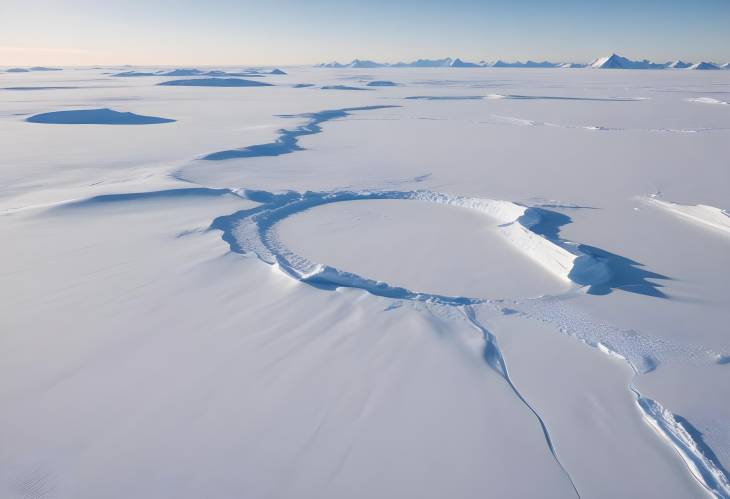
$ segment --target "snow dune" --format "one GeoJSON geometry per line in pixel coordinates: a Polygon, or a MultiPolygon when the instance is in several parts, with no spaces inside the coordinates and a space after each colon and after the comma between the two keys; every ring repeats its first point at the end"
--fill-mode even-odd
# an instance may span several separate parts
{"type": "Polygon", "coordinates": [[[647,202],[679,217],[684,220],[700,225],[700,226],[710,228],[730,236],[730,214],[725,210],[712,206],[700,204],[694,205],[684,205],[663,200],[655,196],[650,196],[643,199],[647,202]]]}

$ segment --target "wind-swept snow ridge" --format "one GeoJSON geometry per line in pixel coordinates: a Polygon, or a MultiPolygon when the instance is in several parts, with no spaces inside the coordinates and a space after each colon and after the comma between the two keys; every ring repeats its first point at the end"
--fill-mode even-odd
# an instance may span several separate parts
{"type": "Polygon", "coordinates": [[[328,121],[348,116],[351,112],[373,110],[396,107],[392,105],[380,105],[378,106],[370,106],[336,109],[298,115],[289,115],[285,117],[302,117],[309,118],[308,122],[293,129],[280,129],[278,138],[273,142],[265,144],[259,144],[237,149],[221,151],[205,155],[200,159],[217,161],[237,158],[243,158],[269,156],[277,156],[303,150],[298,144],[298,137],[316,134],[321,132],[321,124],[328,121]]]}
{"type": "Polygon", "coordinates": [[[347,85],[326,85],[321,87],[322,90],[332,90],[355,91],[368,91],[372,89],[367,88],[351,86],[347,85]]]}
{"type": "Polygon", "coordinates": [[[724,105],[728,105],[728,102],[713,98],[709,97],[697,97],[695,98],[691,98],[685,99],[689,102],[692,102],[708,104],[724,105]]]}
{"type": "Polygon", "coordinates": [[[701,204],[695,205],[684,205],[662,200],[655,196],[644,197],[643,200],[652,205],[656,206],[673,214],[678,216],[683,219],[721,232],[730,235],[730,214],[726,211],[716,207],[701,204]]]}
{"type": "Polygon", "coordinates": [[[210,228],[222,230],[233,251],[255,254],[265,262],[277,266],[295,279],[312,284],[361,288],[380,296],[423,301],[432,301],[456,305],[482,302],[485,298],[459,297],[447,297],[408,290],[346,272],[324,264],[312,262],[292,252],[280,242],[273,228],[278,222],[294,214],[314,207],[337,202],[369,200],[412,200],[467,208],[489,216],[500,224],[499,233],[524,254],[556,276],[566,281],[589,286],[600,286],[611,280],[611,273],[605,258],[581,250],[582,246],[559,238],[550,232],[552,221],[546,219],[551,212],[540,208],[523,206],[513,202],[456,196],[427,191],[337,191],[276,194],[256,192],[253,199],[266,199],[260,207],[216,219],[210,228]]]}
{"type": "Polygon", "coordinates": [[[588,101],[611,102],[625,102],[646,100],[645,98],[637,97],[591,97],[569,96],[549,96],[541,95],[497,94],[490,94],[485,97],[491,100],[514,99],[515,100],[565,100],[588,101]]]}
{"type": "Polygon", "coordinates": [[[471,95],[455,96],[446,95],[442,96],[408,96],[403,98],[409,100],[424,100],[439,101],[462,100],[480,100],[484,98],[483,96],[479,95],[471,95]]]}
{"type": "Polygon", "coordinates": [[[672,413],[654,400],[644,397],[634,388],[630,387],[636,396],[636,402],[644,418],[653,429],[667,440],[680,456],[692,475],[702,487],[717,498],[730,498],[730,483],[723,468],[710,448],[706,446],[703,441],[691,433],[698,433],[688,422],[672,413]]]}
{"type": "MultiPolygon", "coordinates": [[[[495,125],[546,127],[574,130],[584,130],[594,132],[635,132],[665,134],[665,133],[676,134],[692,134],[712,132],[724,132],[730,130],[730,127],[706,128],[689,128],[683,129],[661,128],[632,128],[610,127],[599,125],[581,125],[563,124],[516,117],[492,114],[489,121],[481,121],[480,123],[495,125]]],[[[724,102],[718,101],[716,102],[721,104],[724,102]]]]}

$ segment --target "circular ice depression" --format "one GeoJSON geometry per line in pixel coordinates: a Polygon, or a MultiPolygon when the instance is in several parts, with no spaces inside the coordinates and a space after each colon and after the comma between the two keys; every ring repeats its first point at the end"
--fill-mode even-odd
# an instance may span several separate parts
{"type": "Polygon", "coordinates": [[[462,296],[476,298],[524,298],[564,292],[569,286],[524,254],[500,233],[498,221],[487,214],[463,207],[412,200],[375,199],[342,201],[320,205],[293,214],[276,223],[273,229],[279,242],[290,251],[310,261],[326,265],[367,278],[406,288],[412,291],[450,296],[462,296]]]}

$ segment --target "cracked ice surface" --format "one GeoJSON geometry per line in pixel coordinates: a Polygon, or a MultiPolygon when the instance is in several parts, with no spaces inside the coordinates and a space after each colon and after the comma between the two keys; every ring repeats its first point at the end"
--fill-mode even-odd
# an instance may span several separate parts
{"type": "Polygon", "coordinates": [[[446,75],[441,69],[319,70],[289,67],[271,86],[190,88],[157,86],[155,77],[119,79],[97,70],[4,76],[7,88],[37,86],[35,92],[8,92],[0,113],[0,132],[15,138],[0,161],[0,233],[2,237],[0,428],[0,489],[4,497],[476,497],[660,497],[729,496],[727,470],[730,459],[728,392],[727,200],[730,196],[724,150],[730,125],[726,109],[701,96],[729,86],[728,75],[658,74],[491,70],[446,75]],[[163,125],[37,124],[25,118],[60,110],[99,110],[173,120],[163,125]],[[343,82],[396,81],[368,92],[320,91],[343,82]]]}

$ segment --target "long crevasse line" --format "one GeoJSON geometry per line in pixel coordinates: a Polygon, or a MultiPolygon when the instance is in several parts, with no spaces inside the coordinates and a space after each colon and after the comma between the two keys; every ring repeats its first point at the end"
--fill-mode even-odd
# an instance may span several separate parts
{"type": "Polygon", "coordinates": [[[464,315],[470,324],[482,334],[485,342],[484,353],[485,360],[489,366],[503,378],[515,394],[520,400],[532,413],[538,421],[541,427],[548,448],[555,461],[570,482],[573,489],[577,497],[581,496],[570,474],[562,463],[559,458],[547,427],[543,419],[531,404],[524,397],[514,384],[509,375],[504,357],[501,352],[495,336],[478,321],[474,308],[470,305],[466,305],[461,309],[464,315]]]}

